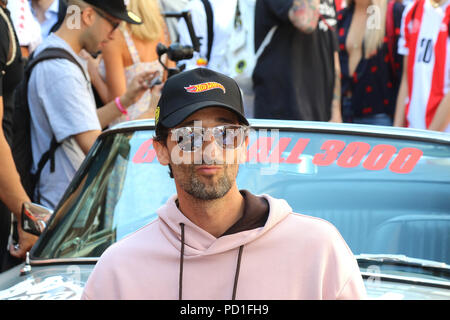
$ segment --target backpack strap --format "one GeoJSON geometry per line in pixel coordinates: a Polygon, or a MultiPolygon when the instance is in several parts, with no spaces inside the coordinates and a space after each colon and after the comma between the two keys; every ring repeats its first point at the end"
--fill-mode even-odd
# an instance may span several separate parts
{"type": "MultiPolygon", "coordinates": [[[[79,67],[86,81],[89,81],[87,76],[83,68],[71,53],[64,49],[60,48],[49,47],[40,52],[35,58],[32,54],[26,67],[25,72],[26,85],[25,86],[27,95],[28,97],[28,84],[32,71],[37,64],[41,62],[46,60],[57,59],[65,59],[70,61],[79,67]]],[[[36,172],[33,174],[35,187],[37,186],[42,171],[47,162],[50,161],[50,172],[55,172],[55,155],[56,149],[62,144],[56,141],[56,137],[53,135],[51,143],[49,148],[40,158],[36,172]]],[[[39,188],[37,188],[37,201],[40,202],[40,195],[39,188]]]]}
{"type": "Polygon", "coordinates": [[[41,62],[46,60],[57,59],[59,58],[68,60],[77,65],[82,72],[83,75],[86,80],[89,81],[82,66],[80,64],[71,53],[64,49],[60,48],[49,47],[40,52],[35,58],[33,53],[32,57],[31,55],[29,62],[26,67],[25,72],[27,77],[27,81],[29,80],[29,76],[31,76],[31,72],[36,65],[41,62]]]}
{"type": "MultiPolygon", "coordinates": [[[[56,150],[61,144],[62,143],[58,143],[55,136],[53,136],[50,146],[50,148],[42,155],[40,160],[38,164],[37,171],[33,174],[35,183],[35,187],[37,186],[37,182],[39,181],[41,173],[46,163],[50,160],[50,172],[54,172],[55,170],[55,160],[54,158],[56,150]]],[[[39,188],[37,188],[37,196],[36,200],[39,204],[41,200],[41,196],[39,188]]]]}
{"type": "Polygon", "coordinates": [[[214,31],[213,29],[214,21],[212,8],[210,2],[207,0],[201,0],[204,6],[207,19],[207,29],[208,35],[207,52],[207,56],[208,64],[210,59],[213,41],[214,39],[214,31]]]}
{"type": "Polygon", "coordinates": [[[276,25],[272,27],[266,35],[264,39],[258,48],[255,55],[255,61],[257,61],[263,52],[265,48],[269,45],[278,27],[277,25],[276,25]]]}

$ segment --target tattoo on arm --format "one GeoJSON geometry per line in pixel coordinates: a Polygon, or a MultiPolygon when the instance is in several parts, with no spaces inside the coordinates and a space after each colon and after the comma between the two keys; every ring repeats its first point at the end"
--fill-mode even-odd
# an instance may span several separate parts
{"type": "Polygon", "coordinates": [[[315,30],[317,26],[319,15],[319,0],[294,0],[291,8],[289,14],[292,23],[301,31],[306,33],[310,33],[315,30]]]}
{"type": "Polygon", "coordinates": [[[293,5],[291,8],[295,15],[302,15],[304,14],[306,10],[310,9],[314,10],[318,9],[313,1],[314,0],[295,0],[293,1],[293,5]]]}

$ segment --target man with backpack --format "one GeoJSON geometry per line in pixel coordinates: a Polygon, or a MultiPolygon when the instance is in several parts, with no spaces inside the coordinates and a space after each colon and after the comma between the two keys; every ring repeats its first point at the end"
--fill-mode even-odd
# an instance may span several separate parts
{"type": "Polygon", "coordinates": [[[49,36],[36,50],[33,58],[37,59],[48,50],[63,50],[65,54],[57,58],[43,61],[34,66],[29,79],[28,90],[28,99],[31,124],[31,142],[33,157],[32,172],[40,171],[34,193],[38,202],[51,209],[55,208],[78,168],[103,128],[122,114],[127,114],[127,108],[140,98],[148,88],[146,84],[156,73],[145,72],[135,77],[129,86],[125,94],[102,107],[97,109],[87,70],[87,63],[78,56],[82,49],[91,54],[98,52],[106,42],[112,39],[115,30],[123,20],[137,25],[141,22],[139,17],[126,10],[123,0],[69,0],[67,14],[60,28],[49,36]],[[43,154],[49,156],[44,160],[43,154]],[[42,167],[42,161],[47,162],[42,167]]]}

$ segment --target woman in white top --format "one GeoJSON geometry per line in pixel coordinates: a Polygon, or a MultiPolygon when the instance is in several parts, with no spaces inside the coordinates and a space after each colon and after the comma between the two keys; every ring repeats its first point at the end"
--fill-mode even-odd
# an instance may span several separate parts
{"type": "MultiPolygon", "coordinates": [[[[170,42],[166,24],[160,12],[157,0],[130,0],[127,9],[142,17],[143,24],[139,25],[134,25],[123,23],[116,32],[113,40],[107,43],[102,50],[102,57],[97,69],[94,64],[90,64],[90,73],[92,78],[92,82],[103,102],[106,103],[123,94],[126,90],[127,85],[135,75],[144,71],[159,71],[161,76],[161,80],[165,79],[164,74],[164,70],[158,60],[156,49],[158,43],[160,42],[168,46],[170,42]]],[[[158,90],[148,90],[138,102],[128,108],[128,115],[123,115],[114,122],[109,126],[128,120],[132,120],[140,118],[153,118],[155,106],[158,98],[156,97],[158,90]]]]}

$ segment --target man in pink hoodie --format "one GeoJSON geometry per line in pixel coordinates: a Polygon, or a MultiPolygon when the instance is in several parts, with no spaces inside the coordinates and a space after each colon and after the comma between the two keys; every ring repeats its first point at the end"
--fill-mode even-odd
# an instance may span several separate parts
{"type": "Polygon", "coordinates": [[[244,116],[241,92],[234,80],[211,70],[200,68],[174,75],[165,83],[156,113],[156,133],[154,145],[159,162],[168,167],[175,183],[177,192],[157,211],[159,218],[108,248],[98,262],[86,285],[81,299],[327,299],[362,299],[366,297],[365,287],[356,261],[351,251],[335,227],[324,220],[294,213],[286,201],[266,195],[256,196],[245,190],[239,190],[236,181],[239,165],[245,158],[248,142],[248,121],[244,116]]]}

